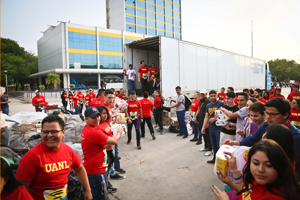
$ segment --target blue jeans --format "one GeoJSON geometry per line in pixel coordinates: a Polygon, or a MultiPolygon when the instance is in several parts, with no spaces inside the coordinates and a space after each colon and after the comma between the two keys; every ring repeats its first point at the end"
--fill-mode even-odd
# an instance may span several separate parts
{"type": "Polygon", "coordinates": [[[93,200],[103,200],[107,199],[105,198],[107,191],[106,193],[107,177],[107,172],[104,173],[100,174],[98,174],[88,175],[88,178],[91,189],[92,194],[93,198],[93,200]]]}
{"type": "Polygon", "coordinates": [[[9,108],[2,108],[2,113],[6,114],[7,116],[9,113],[9,108]]]}
{"type": "Polygon", "coordinates": [[[136,86],[135,81],[131,80],[129,80],[129,91],[130,93],[133,89],[136,93],[136,86]]]}
{"type": "Polygon", "coordinates": [[[180,134],[185,135],[183,136],[188,136],[187,127],[185,121],[185,113],[186,111],[184,110],[182,111],[176,111],[178,121],[180,130],[180,134]]]}
{"type": "Polygon", "coordinates": [[[73,108],[75,108],[75,115],[79,114],[80,112],[80,108],[78,106],[73,108]]]}
{"type": "Polygon", "coordinates": [[[133,119],[131,124],[128,123],[128,141],[131,141],[132,137],[132,134],[131,133],[133,125],[134,125],[136,129],[136,133],[137,145],[140,145],[140,119],[138,118],[134,120],[133,119]]]}
{"type": "Polygon", "coordinates": [[[213,159],[214,160],[215,160],[217,151],[219,150],[220,144],[219,146],[220,138],[220,130],[215,130],[209,129],[209,131],[210,141],[213,148],[213,154],[214,152],[213,159]]]}
{"type": "Polygon", "coordinates": [[[145,123],[147,123],[148,128],[149,128],[151,136],[153,133],[154,135],[154,131],[153,126],[151,121],[151,117],[144,117],[143,119],[143,123],[141,123],[141,135],[144,136],[145,136],[145,123]]]}
{"type": "Polygon", "coordinates": [[[91,106],[86,106],[86,110],[87,109],[91,106]]]}
{"type": "Polygon", "coordinates": [[[43,112],[43,109],[42,109],[35,107],[36,112],[43,112]]]}
{"type": "Polygon", "coordinates": [[[202,141],[202,137],[201,130],[202,126],[200,129],[200,124],[198,123],[196,123],[192,120],[191,122],[194,133],[194,138],[196,138],[200,141],[202,141]]]}
{"type": "Polygon", "coordinates": [[[154,93],[156,86],[153,87],[153,85],[154,81],[152,79],[149,84],[150,88],[149,86],[150,90],[150,95],[152,95],[154,93]]]}
{"type": "Polygon", "coordinates": [[[118,154],[118,142],[115,146],[114,144],[113,150],[114,156],[114,162],[111,167],[109,174],[113,176],[117,173],[114,171],[118,170],[117,171],[121,169],[120,166],[120,164],[118,154]]]}

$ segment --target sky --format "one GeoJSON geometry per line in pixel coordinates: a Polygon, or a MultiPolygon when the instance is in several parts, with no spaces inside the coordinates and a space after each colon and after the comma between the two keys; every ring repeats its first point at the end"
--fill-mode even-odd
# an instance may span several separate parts
{"type": "MultiPolygon", "coordinates": [[[[253,57],[268,61],[279,58],[280,59],[294,60],[300,64],[300,0],[182,0],[182,39],[188,41],[249,56],[251,56],[251,20],[253,20],[253,57]]],[[[78,24],[102,27],[106,27],[106,13],[105,0],[1,0],[1,37],[15,40],[21,46],[37,55],[37,40],[43,36],[43,32],[51,25],[58,25],[60,21],[67,21],[78,24]]]]}

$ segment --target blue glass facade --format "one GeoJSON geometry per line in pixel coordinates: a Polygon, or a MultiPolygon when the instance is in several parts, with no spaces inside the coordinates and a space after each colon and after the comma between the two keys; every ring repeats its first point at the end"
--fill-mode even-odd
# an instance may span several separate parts
{"type": "Polygon", "coordinates": [[[82,33],[72,32],[69,31],[68,34],[69,48],[78,49],[92,50],[96,50],[96,35],[82,33]]]}
{"type": "Polygon", "coordinates": [[[95,54],[89,54],[73,53],[69,53],[69,68],[74,68],[74,63],[76,62],[81,63],[81,68],[84,68],[97,69],[97,55],[95,54]]]}
{"type": "Polygon", "coordinates": [[[102,51],[120,52],[122,52],[122,38],[111,37],[105,36],[99,36],[99,50],[102,51]]]}
{"type": "Polygon", "coordinates": [[[100,69],[123,69],[123,61],[122,63],[123,58],[122,56],[118,56],[104,55],[99,55],[100,63],[100,69]]]}
{"type": "MultiPolygon", "coordinates": [[[[82,84],[86,86],[86,88],[90,88],[92,85],[92,87],[94,86],[98,87],[98,74],[70,74],[70,80],[73,79],[79,84],[81,85],[82,84]]],[[[70,82],[69,84],[71,84],[70,82]]]]}

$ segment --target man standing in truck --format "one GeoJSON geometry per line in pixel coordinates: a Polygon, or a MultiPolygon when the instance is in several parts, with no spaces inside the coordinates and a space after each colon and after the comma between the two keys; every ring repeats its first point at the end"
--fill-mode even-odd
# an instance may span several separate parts
{"type": "Polygon", "coordinates": [[[141,67],[138,70],[139,78],[139,82],[141,82],[142,88],[142,95],[145,91],[149,91],[148,85],[149,87],[148,78],[148,73],[149,69],[148,68],[145,64],[144,60],[143,60],[139,63],[141,63],[141,67]]]}

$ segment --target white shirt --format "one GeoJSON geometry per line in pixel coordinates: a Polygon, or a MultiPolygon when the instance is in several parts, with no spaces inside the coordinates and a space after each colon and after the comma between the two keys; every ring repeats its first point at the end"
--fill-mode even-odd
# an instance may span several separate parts
{"type": "Polygon", "coordinates": [[[126,73],[127,76],[128,74],[128,79],[134,81],[135,81],[135,76],[136,72],[133,68],[132,70],[129,69],[126,73]]]}

